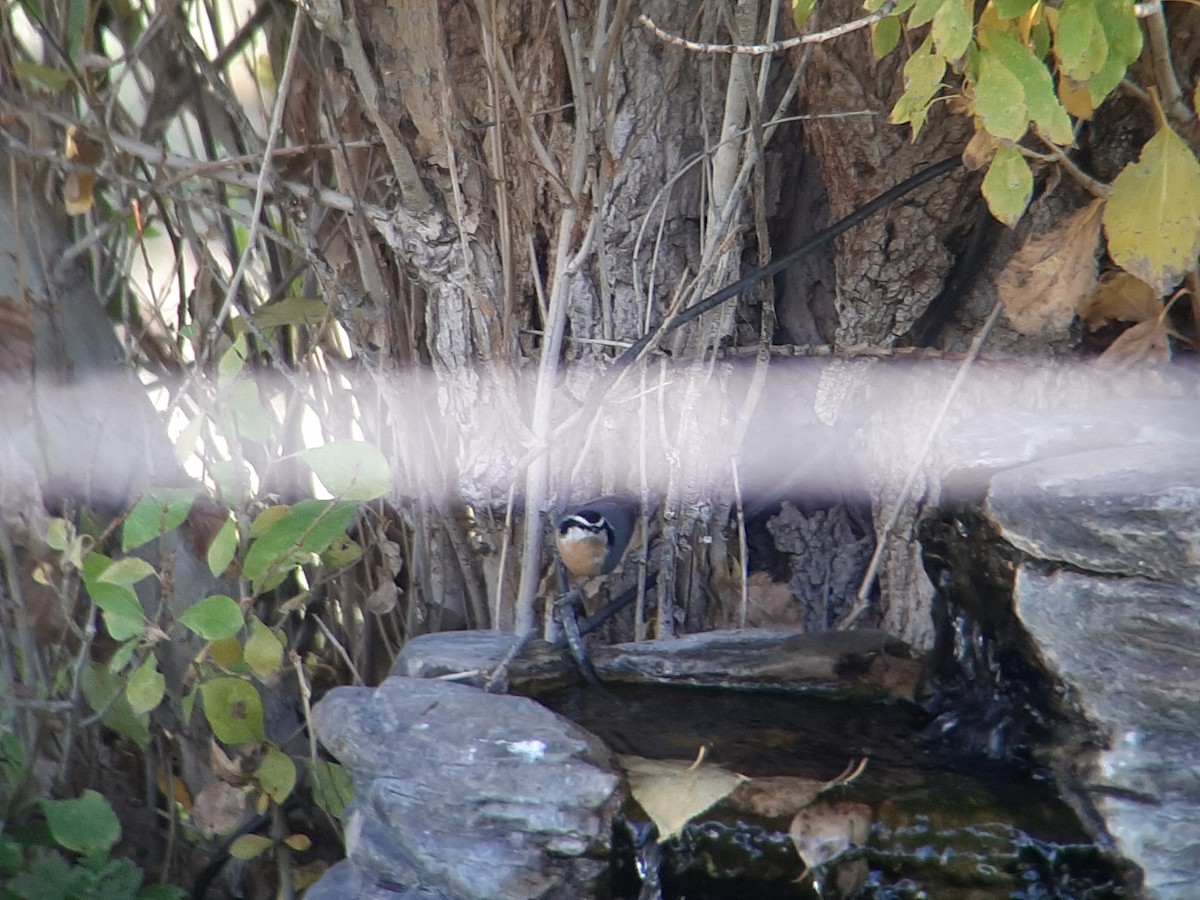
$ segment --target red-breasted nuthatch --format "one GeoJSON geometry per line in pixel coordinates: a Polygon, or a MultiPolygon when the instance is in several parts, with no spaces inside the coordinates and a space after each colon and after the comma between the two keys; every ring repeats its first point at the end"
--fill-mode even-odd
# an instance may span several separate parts
{"type": "Polygon", "coordinates": [[[568,571],[578,577],[589,577],[608,573],[617,565],[626,550],[633,530],[635,505],[630,501],[619,497],[605,496],[575,507],[562,516],[557,523],[556,543],[560,558],[568,571]]]}

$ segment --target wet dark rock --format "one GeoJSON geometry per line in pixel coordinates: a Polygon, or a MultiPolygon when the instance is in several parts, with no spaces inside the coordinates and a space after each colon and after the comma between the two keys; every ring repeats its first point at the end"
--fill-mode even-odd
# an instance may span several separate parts
{"type": "Polygon", "coordinates": [[[926,544],[927,566],[940,591],[942,625],[935,659],[954,657],[958,667],[957,709],[942,713],[947,729],[977,717],[993,739],[1026,743],[1054,774],[1100,842],[1140,868],[1147,897],[1191,898],[1200,866],[1200,544],[1200,444],[1181,442],[1101,449],[1040,460],[994,475],[983,507],[986,523],[968,513],[955,514],[933,529],[926,544]]]}
{"type": "Polygon", "coordinates": [[[835,688],[859,690],[878,695],[911,697],[921,669],[916,653],[909,646],[881,631],[863,630],[802,633],[764,629],[744,629],[693,634],[674,639],[621,644],[594,650],[593,662],[601,680],[737,688],[835,688]]]}
{"type": "Polygon", "coordinates": [[[622,801],[610,753],[596,737],[534,702],[520,697],[488,694],[471,686],[392,676],[378,688],[336,688],[314,708],[313,716],[320,742],[353,773],[358,794],[346,817],[347,861],[336,868],[334,877],[310,888],[307,897],[394,896],[417,898],[573,898],[593,895],[606,872],[612,816],[622,801]]]}
{"type": "Polygon", "coordinates": [[[1155,897],[1194,897],[1200,865],[1200,653],[1200,595],[1194,589],[1152,583],[1142,579],[1103,579],[1061,570],[1049,575],[1024,567],[1018,573],[1014,595],[1017,613],[1035,639],[1044,662],[1068,688],[1067,701],[1101,734],[1102,746],[1082,746],[1070,767],[1081,769],[1083,797],[1100,817],[1122,855],[1138,863],[1145,873],[1146,887],[1155,897]]]}

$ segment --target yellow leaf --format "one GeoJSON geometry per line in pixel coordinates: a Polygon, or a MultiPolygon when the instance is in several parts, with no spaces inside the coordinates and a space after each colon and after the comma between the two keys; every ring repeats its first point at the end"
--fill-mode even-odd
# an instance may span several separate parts
{"type": "Polygon", "coordinates": [[[996,150],[982,184],[982,192],[994,217],[1011,228],[1015,226],[1027,207],[1033,188],[1033,176],[1028,164],[1019,151],[1008,145],[999,145],[996,150]]]}
{"type": "Polygon", "coordinates": [[[283,645],[278,636],[256,616],[250,616],[251,635],[245,644],[244,657],[246,662],[255,673],[261,677],[265,677],[277,671],[281,664],[283,645]]]}
{"type": "Polygon", "coordinates": [[[259,855],[271,846],[270,839],[260,835],[252,834],[245,834],[235,839],[228,849],[231,857],[244,860],[251,859],[259,855]]]}
{"type": "Polygon", "coordinates": [[[1086,87],[1081,85],[1064,75],[1060,74],[1058,81],[1058,92],[1060,101],[1068,113],[1082,119],[1091,119],[1094,112],[1094,107],[1091,93],[1086,87]]]}
{"type": "Polygon", "coordinates": [[[94,202],[93,189],[95,182],[95,175],[87,172],[70,172],[64,184],[64,204],[67,214],[73,216],[82,215],[89,211],[94,202]]]}
{"type": "Polygon", "coordinates": [[[1066,330],[1083,300],[1091,293],[1096,281],[1096,251],[1100,230],[1100,215],[1105,201],[1096,200],[1073,215],[1059,227],[1027,242],[1013,257],[996,279],[997,289],[1008,317],[1016,329],[1024,334],[1061,332],[1066,330]]]}
{"type": "Polygon", "coordinates": [[[284,843],[290,848],[298,852],[303,852],[309,849],[312,845],[311,839],[306,835],[299,833],[291,835],[284,839],[284,843]]]}
{"type": "Polygon", "coordinates": [[[1148,284],[1162,297],[1189,272],[1194,270],[1200,249],[1200,163],[1185,142],[1167,125],[1143,146],[1138,162],[1125,167],[1114,180],[1104,218],[1109,254],[1118,265],[1148,284]]]}
{"type": "Polygon", "coordinates": [[[728,796],[746,777],[709,764],[694,765],[688,762],[672,760],[651,760],[638,757],[626,756],[619,759],[627,772],[632,795],[654,822],[658,829],[660,842],[678,836],[688,822],[728,796]]]}
{"type": "Polygon", "coordinates": [[[179,777],[171,774],[165,769],[161,767],[156,772],[156,779],[159,790],[163,795],[171,798],[173,802],[186,811],[190,811],[193,805],[191,797],[186,786],[179,777]]]}
{"type": "Polygon", "coordinates": [[[225,669],[230,669],[242,659],[242,647],[238,635],[227,638],[213,642],[208,649],[208,655],[212,662],[225,669]]]}

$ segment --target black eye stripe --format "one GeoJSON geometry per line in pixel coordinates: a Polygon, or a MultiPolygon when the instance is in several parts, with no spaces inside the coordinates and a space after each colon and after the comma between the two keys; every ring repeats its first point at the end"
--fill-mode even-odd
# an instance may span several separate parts
{"type": "Polygon", "coordinates": [[[589,532],[593,534],[600,534],[611,535],[612,531],[603,517],[593,513],[583,513],[569,516],[563,519],[559,526],[559,534],[565,534],[574,528],[589,532]],[[595,515],[595,521],[590,517],[595,515]]]}

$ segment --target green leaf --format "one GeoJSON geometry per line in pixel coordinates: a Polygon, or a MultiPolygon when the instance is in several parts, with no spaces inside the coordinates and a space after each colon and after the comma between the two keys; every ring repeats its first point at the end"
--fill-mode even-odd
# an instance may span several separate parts
{"type": "Polygon", "coordinates": [[[142,546],[176,528],[184,521],[196,497],[195,489],[161,489],[149,492],[131,510],[124,523],[122,534],[122,549],[127,552],[142,546]]]}
{"type": "Polygon", "coordinates": [[[881,59],[887,55],[897,46],[901,33],[901,25],[899,17],[892,15],[871,26],[873,49],[876,59],[881,59]]]}
{"type": "Polygon", "coordinates": [[[890,118],[893,124],[912,123],[914,141],[923,125],[932,98],[940,88],[946,65],[944,59],[932,53],[932,39],[928,38],[908,60],[904,66],[905,90],[893,109],[890,118]]]}
{"type": "Polygon", "coordinates": [[[238,335],[231,346],[222,353],[217,365],[218,384],[223,387],[229,384],[243,370],[248,357],[247,336],[243,333],[238,335]]]}
{"type": "Polygon", "coordinates": [[[319,554],[327,548],[334,537],[344,533],[357,511],[355,503],[312,500],[295,504],[251,545],[243,565],[243,574],[258,586],[268,574],[278,575],[296,565],[310,554],[319,554]]]}
{"type": "MultiPolygon", "coordinates": [[[[254,319],[260,328],[265,329],[286,326],[320,326],[329,315],[329,308],[325,301],[313,298],[289,297],[265,307],[254,313],[254,319]]],[[[815,5],[815,0],[806,1],[815,5]]]]}
{"type": "Polygon", "coordinates": [[[375,499],[387,493],[391,486],[391,471],[387,460],[376,446],[367,442],[344,440],[300,452],[299,457],[307,463],[329,492],[340,499],[364,502],[375,499]]]}
{"type": "Polygon", "coordinates": [[[932,21],[931,35],[938,53],[950,63],[958,59],[966,52],[973,33],[973,19],[963,0],[946,0],[935,15],[932,21]]]}
{"type": "Polygon", "coordinates": [[[1108,54],[1108,45],[1104,30],[1097,13],[1097,0],[1065,0],[1059,11],[1055,47],[1061,69],[1066,75],[1077,81],[1086,81],[1102,69],[1108,54]]]}
{"type": "Polygon", "coordinates": [[[108,583],[101,578],[114,564],[112,560],[97,552],[91,552],[84,561],[82,576],[88,595],[104,613],[105,622],[112,637],[119,641],[124,641],[140,633],[146,622],[141,604],[133,590],[128,585],[108,583]]]}
{"type": "Polygon", "coordinates": [[[255,743],[265,740],[262,703],[258,690],[247,681],[234,677],[218,677],[203,683],[200,687],[206,717],[217,738],[227,744],[255,743]]]}
{"type": "Polygon", "coordinates": [[[334,538],[328,549],[321,554],[321,561],[328,569],[337,570],[352,565],[362,558],[363,553],[361,545],[345,534],[334,538]]]}
{"type": "Polygon", "coordinates": [[[229,405],[234,417],[234,425],[239,435],[266,447],[274,442],[274,427],[277,423],[277,419],[263,402],[258,386],[253,380],[241,379],[233,383],[230,392],[229,405]]]}
{"type": "Polygon", "coordinates": [[[816,6],[816,0],[792,0],[793,16],[797,29],[801,29],[808,20],[816,6]]]}
{"type": "Polygon", "coordinates": [[[341,819],[348,804],[354,799],[356,792],[353,781],[348,770],[340,764],[324,760],[317,760],[312,766],[312,784],[313,798],[319,807],[336,819],[341,819]]]}
{"type": "Polygon", "coordinates": [[[238,603],[228,596],[222,595],[214,595],[198,602],[185,611],[178,619],[182,624],[209,641],[217,641],[233,636],[241,630],[244,624],[244,615],[238,603]]]}
{"type": "Polygon", "coordinates": [[[46,539],[47,544],[53,549],[60,552],[67,550],[75,536],[75,530],[73,524],[62,518],[52,518],[49,523],[47,530],[46,539]]]}
{"type": "Polygon", "coordinates": [[[1019,78],[1007,68],[995,52],[981,46],[978,56],[978,76],[975,86],[975,111],[989,133],[998,138],[1019,141],[1027,131],[1029,118],[1023,87],[1019,78]]]}
{"type": "Polygon", "coordinates": [[[243,657],[253,672],[261,677],[267,677],[278,670],[281,663],[284,645],[281,639],[257,617],[251,616],[250,621],[251,637],[246,641],[243,657]]]}
{"type": "Polygon", "coordinates": [[[114,811],[105,798],[95,791],[85,790],[78,798],[66,800],[51,800],[43,799],[39,801],[51,835],[59,845],[74,852],[89,856],[106,854],[119,839],[121,833],[120,824],[114,811]]]}
{"type": "Polygon", "coordinates": [[[149,654],[142,664],[130,676],[125,692],[134,713],[147,713],[156,708],[161,702],[165,692],[165,680],[162,674],[158,671],[154,654],[149,654]]]}
{"type": "Polygon", "coordinates": [[[1164,126],[1143,148],[1138,161],[1122,170],[1113,181],[1110,197],[1104,213],[1104,223],[1110,257],[1124,269],[1152,286],[1160,296],[1166,294],[1186,273],[1195,269],[1197,256],[1200,252],[1200,163],[1185,142],[1168,126],[1164,126]]]}
{"type": "Polygon", "coordinates": [[[149,715],[134,713],[125,694],[125,679],[111,672],[102,663],[90,663],[81,674],[80,683],[83,695],[94,712],[102,713],[101,720],[102,724],[135,743],[144,750],[150,746],[149,715]]]}
{"type": "Polygon", "coordinates": [[[236,522],[228,518],[222,525],[210,545],[206,560],[210,570],[215,577],[220,577],[226,570],[232,562],[238,547],[238,532],[236,522]]]}
{"type": "Polygon", "coordinates": [[[907,25],[908,29],[914,29],[931,22],[944,3],[951,0],[916,0],[908,19],[907,25]]]}
{"type": "Polygon", "coordinates": [[[1066,145],[1073,143],[1074,135],[1070,118],[1058,99],[1051,74],[1043,62],[1035,57],[1029,48],[1007,32],[990,29],[980,29],[980,44],[995,54],[1005,68],[1015,75],[1021,83],[1029,115],[1045,135],[1057,144],[1066,145]]]}
{"type": "Polygon", "coordinates": [[[154,568],[146,561],[136,557],[126,557],[115,561],[100,574],[97,580],[102,583],[115,585],[130,586],[156,573],[154,568]]]}
{"type": "Polygon", "coordinates": [[[121,674],[131,661],[135,653],[141,646],[141,639],[128,640],[119,646],[107,663],[107,670],[114,674],[121,674]]]}
{"type": "Polygon", "coordinates": [[[70,75],[57,69],[25,60],[18,60],[13,62],[13,72],[23,81],[37,83],[55,92],[61,91],[71,83],[70,75]]]}
{"type": "Polygon", "coordinates": [[[1014,19],[1022,16],[1032,8],[1036,0],[994,0],[994,8],[998,16],[1002,19],[1014,19]]]}
{"type": "Polygon", "coordinates": [[[998,148],[982,184],[982,191],[992,213],[996,218],[1010,227],[1014,227],[1026,208],[1032,195],[1033,185],[1032,173],[1023,156],[1013,148],[1003,145],[998,148]]]}
{"type": "Polygon", "coordinates": [[[1097,0],[1097,11],[1108,46],[1108,52],[1103,67],[1086,83],[1095,108],[1121,83],[1131,64],[1140,56],[1143,44],[1142,32],[1137,20],[1133,0],[1097,0]]]}
{"type": "Polygon", "coordinates": [[[291,793],[295,785],[297,773],[295,764],[292,759],[272,744],[268,748],[260,763],[256,776],[258,782],[263,791],[277,804],[282,804],[291,793]]]}
{"type": "Polygon", "coordinates": [[[255,834],[244,834],[235,839],[229,847],[229,855],[235,859],[246,860],[254,858],[270,848],[272,842],[269,838],[255,834]]]}

